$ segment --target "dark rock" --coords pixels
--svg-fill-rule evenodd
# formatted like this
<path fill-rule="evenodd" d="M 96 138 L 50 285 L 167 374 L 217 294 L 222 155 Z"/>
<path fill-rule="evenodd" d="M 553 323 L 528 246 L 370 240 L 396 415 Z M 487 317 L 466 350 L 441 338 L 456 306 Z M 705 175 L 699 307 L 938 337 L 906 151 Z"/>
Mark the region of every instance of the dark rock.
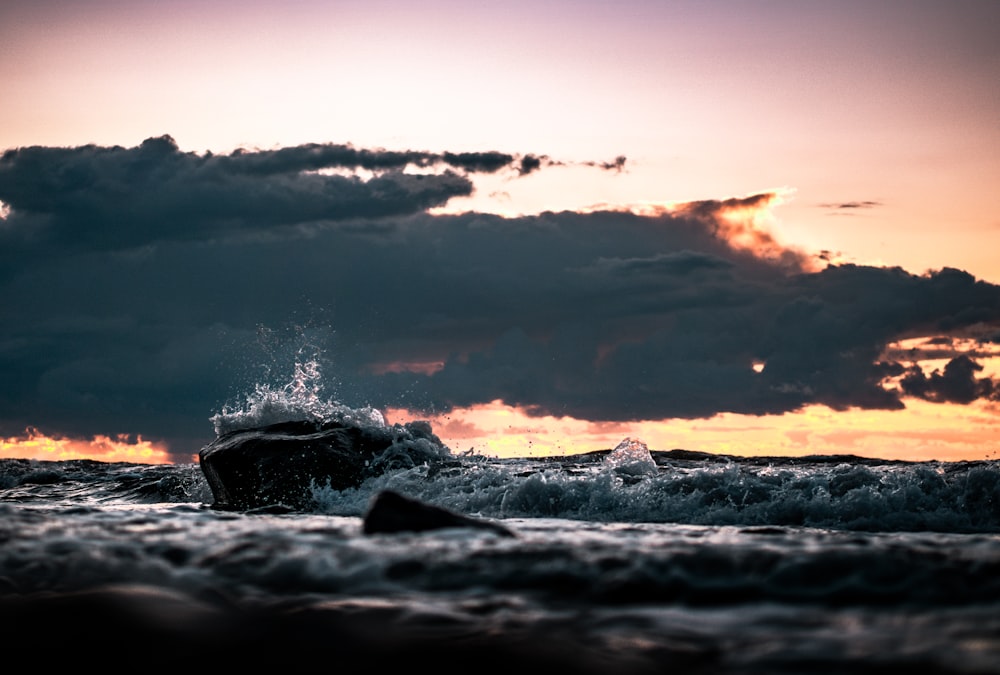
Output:
<path fill-rule="evenodd" d="M 307 511 L 312 505 L 311 488 L 323 486 L 339 490 L 358 486 L 367 478 L 391 468 L 444 458 L 450 453 L 430 431 L 430 426 L 425 423 L 388 427 L 362 427 L 330 422 L 290 421 L 262 427 L 225 433 L 199 452 L 199 463 L 214 496 L 213 508 L 225 510 L 256 510 L 273 507 Z"/>
<path fill-rule="evenodd" d="M 374 497 L 364 517 L 363 530 L 366 534 L 407 532 L 420 532 L 454 527 L 486 529 L 502 536 L 513 537 L 514 533 L 500 524 L 463 515 L 407 497 L 390 490 L 383 490 Z"/>

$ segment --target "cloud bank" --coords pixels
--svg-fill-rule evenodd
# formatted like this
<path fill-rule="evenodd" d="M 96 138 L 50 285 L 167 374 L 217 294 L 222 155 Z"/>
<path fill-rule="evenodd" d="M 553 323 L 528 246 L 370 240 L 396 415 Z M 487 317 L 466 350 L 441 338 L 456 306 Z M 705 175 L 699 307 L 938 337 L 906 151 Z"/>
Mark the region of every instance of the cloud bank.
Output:
<path fill-rule="evenodd" d="M 946 368 L 931 371 L 886 348 L 900 338 L 1000 334 L 1000 288 L 948 266 L 920 276 L 894 267 L 820 266 L 818 258 L 782 246 L 754 224 L 753 214 L 770 205 L 773 194 L 696 202 L 646 215 L 620 210 L 548 213 L 511 219 L 489 214 L 431 215 L 427 210 L 473 192 L 475 174 L 508 171 L 517 176 L 562 165 L 543 154 L 469 153 L 369 150 L 328 143 L 212 156 L 181 152 L 172 138 L 160 136 L 133 147 L 21 148 L 0 156 L 0 286 L 0 369 L 0 434 L 15 435 L 34 425 L 49 433 L 80 435 L 131 433 L 168 441 L 179 457 L 187 457 L 212 436 L 208 418 L 267 378 L 283 383 L 303 349 L 322 355 L 329 393 L 347 404 L 439 411 L 498 400 L 538 413 L 603 421 L 707 417 L 720 412 L 768 415 L 819 403 L 834 408 L 902 408 L 907 397 L 964 403 L 1000 397 L 1000 389 L 973 356 L 951 350 Z M 599 170 L 620 171 L 626 159 L 586 163 Z"/>

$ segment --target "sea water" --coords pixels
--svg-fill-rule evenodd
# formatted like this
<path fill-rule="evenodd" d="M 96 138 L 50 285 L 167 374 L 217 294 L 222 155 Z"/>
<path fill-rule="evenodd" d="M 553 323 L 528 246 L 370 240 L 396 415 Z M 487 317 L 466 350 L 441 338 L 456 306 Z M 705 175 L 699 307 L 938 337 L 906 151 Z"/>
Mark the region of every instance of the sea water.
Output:
<path fill-rule="evenodd" d="M 1000 673 L 1000 462 L 891 462 L 845 456 L 747 458 L 648 448 L 640 439 L 625 438 L 614 449 L 559 457 L 503 459 L 463 453 L 439 463 L 395 459 L 385 473 L 342 492 L 313 484 L 310 510 L 294 513 L 239 513 L 212 509 L 212 495 L 198 464 L 150 465 L 73 460 L 54 462 L 10 459 L 0 461 L 0 632 L 8 664 L 25 655 L 35 666 L 96 666 L 110 670 L 220 668 L 418 669 L 433 673 L 510 672 L 518 668 L 584 673 Z M 371 498 L 385 488 L 477 518 L 500 521 L 515 537 L 474 529 L 367 535 L 361 525 Z M 218 433 L 304 415 L 362 425 L 387 424 L 378 412 L 317 401 L 310 391 L 263 390 L 238 407 L 213 417 Z"/>

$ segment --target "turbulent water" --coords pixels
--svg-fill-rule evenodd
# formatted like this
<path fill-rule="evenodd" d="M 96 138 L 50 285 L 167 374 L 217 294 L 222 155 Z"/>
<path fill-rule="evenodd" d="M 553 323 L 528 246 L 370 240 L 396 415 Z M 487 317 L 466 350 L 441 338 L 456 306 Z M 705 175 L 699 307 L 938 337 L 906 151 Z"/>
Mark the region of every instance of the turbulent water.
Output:
<path fill-rule="evenodd" d="M 399 668 L 444 672 L 506 672 L 519 667 L 588 673 L 870 673 L 880 672 L 1000 673 L 1000 464 L 996 462 L 889 462 L 851 457 L 743 458 L 649 449 L 638 439 L 624 439 L 617 449 L 548 459 L 502 459 L 442 452 L 445 462 L 411 461 L 397 448 L 388 472 L 347 491 L 314 486 L 310 512 L 287 514 L 225 512 L 211 508 L 213 497 L 198 464 L 162 466 L 84 461 L 0 460 L 0 621 L 7 651 L 30 651 L 34 663 L 185 668 L 203 664 L 264 667 Z M 477 529 L 366 535 L 361 526 L 372 495 L 387 488 L 460 513 L 503 523 L 515 537 Z M 278 393 L 259 389 L 252 404 L 214 417 L 219 433 L 303 414 L 372 425 L 386 424 L 376 411 L 316 402 L 293 407 Z"/>

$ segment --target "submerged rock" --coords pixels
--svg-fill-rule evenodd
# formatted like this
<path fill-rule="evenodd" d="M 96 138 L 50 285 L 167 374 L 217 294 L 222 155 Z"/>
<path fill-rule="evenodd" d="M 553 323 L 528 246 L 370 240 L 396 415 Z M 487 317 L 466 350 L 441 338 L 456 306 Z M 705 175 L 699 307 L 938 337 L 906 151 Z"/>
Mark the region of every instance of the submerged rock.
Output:
<path fill-rule="evenodd" d="M 498 523 L 463 515 L 407 497 L 390 490 L 383 490 L 375 496 L 364 517 L 363 529 L 366 534 L 407 532 L 419 532 L 456 527 L 482 529 L 491 531 L 502 536 L 513 537 L 514 533 Z"/>
<path fill-rule="evenodd" d="M 336 422 L 290 421 L 257 428 L 231 431 L 221 435 L 199 452 L 199 463 L 214 497 L 213 508 L 228 510 L 251 510 L 277 506 L 295 510 L 309 509 L 312 504 L 312 488 L 324 486 L 337 490 L 358 486 L 367 478 L 393 468 L 443 459 L 451 455 L 424 421 L 390 427 L 358 426 Z"/>

